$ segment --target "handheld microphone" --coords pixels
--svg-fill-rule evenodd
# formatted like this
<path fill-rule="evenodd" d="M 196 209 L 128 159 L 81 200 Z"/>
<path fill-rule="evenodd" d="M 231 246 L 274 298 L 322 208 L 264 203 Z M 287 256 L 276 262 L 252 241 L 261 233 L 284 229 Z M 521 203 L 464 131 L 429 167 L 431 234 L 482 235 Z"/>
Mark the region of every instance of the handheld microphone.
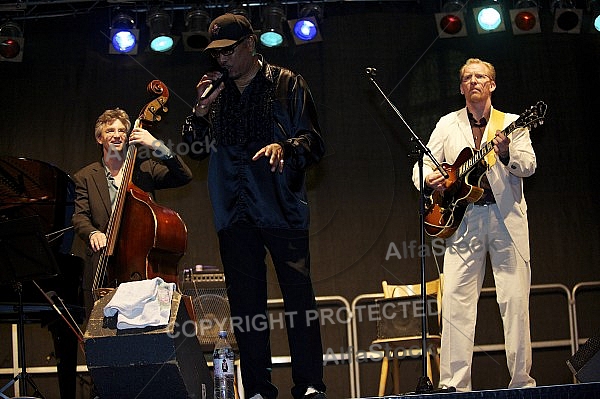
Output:
<path fill-rule="evenodd" d="M 203 93 L 200 97 L 200 100 L 204 100 L 210 96 L 220 85 L 223 82 L 228 78 L 228 70 L 224 68 L 221 71 L 221 76 L 217 79 L 211 82 L 206 88 Z"/>
<path fill-rule="evenodd" d="M 366 71 L 367 75 L 372 76 L 376 76 L 376 72 L 377 72 L 376 68 L 371 67 L 367 67 L 365 71 Z"/>

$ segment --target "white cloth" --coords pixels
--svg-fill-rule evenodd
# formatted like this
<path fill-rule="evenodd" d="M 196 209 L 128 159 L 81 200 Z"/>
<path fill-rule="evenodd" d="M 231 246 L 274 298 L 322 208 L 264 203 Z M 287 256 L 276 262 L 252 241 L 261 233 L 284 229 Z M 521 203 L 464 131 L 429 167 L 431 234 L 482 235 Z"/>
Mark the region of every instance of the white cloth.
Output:
<path fill-rule="evenodd" d="M 127 282 L 119 285 L 114 295 L 107 305 L 103 309 L 105 316 L 111 317 L 118 313 L 117 318 L 117 329 L 138 328 L 142 328 L 150 326 L 159 326 L 168 324 L 170 313 L 172 296 L 175 288 L 175 283 L 167 283 L 159 277 L 150 280 L 146 280 Z"/>

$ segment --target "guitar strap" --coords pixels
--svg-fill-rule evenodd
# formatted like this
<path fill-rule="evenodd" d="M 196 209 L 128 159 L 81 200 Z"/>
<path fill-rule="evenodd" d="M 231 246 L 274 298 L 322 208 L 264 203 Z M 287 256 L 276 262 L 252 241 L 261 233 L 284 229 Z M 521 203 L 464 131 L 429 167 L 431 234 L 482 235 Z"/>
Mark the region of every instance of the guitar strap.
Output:
<path fill-rule="evenodd" d="M 492 109 L 489 122 L 487 126 L 488 129 L 487 134 L 487 140 L 488 142 L 493 140 L 495 136 L 496 130 L 502 130 L 504 125 L 505 113 L 495 109 Z M 492 150 L 487 154 L 485 158 L 489 169 L 495 164 L 496 160 L 496 153 Z"/>

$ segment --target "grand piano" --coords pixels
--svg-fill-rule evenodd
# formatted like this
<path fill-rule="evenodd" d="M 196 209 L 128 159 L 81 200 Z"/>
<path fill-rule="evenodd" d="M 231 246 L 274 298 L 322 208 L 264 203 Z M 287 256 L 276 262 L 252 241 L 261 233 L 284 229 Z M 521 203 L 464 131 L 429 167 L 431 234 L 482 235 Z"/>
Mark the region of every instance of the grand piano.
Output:
<path fill-rule="evenodd" d="M 9 281 L 0 281 L 0 322 L 15 323 L 19 320 L 21 308 L 26 323 L 39 323 L 50 330 L 53 337 L 56 356 L 61 358 L 58 364 L 59 387 L 62 399 L 75 398 L 78 337 L 64 319 L 60 317 L 47 298 L 41 291 L 56 293 L 78 324 L 83 322 L 85 316 L 81 284 L 83 274 L 84 260 L 70 253 L 74 235 L 71 223 L 71 218 L 74 209 L 75 189 L 73 181 L 68 174 L 48 162 L 25 158 L 5 157 L 0 159 L 0 227 L 16 223 L 34 218 L 39 220 L 40 229 L 46 240 L 53 262 L 57 267 L 54 273 L 23 280 L 19 285 L 19 290 L 11 289 L 15 282 Z"/>

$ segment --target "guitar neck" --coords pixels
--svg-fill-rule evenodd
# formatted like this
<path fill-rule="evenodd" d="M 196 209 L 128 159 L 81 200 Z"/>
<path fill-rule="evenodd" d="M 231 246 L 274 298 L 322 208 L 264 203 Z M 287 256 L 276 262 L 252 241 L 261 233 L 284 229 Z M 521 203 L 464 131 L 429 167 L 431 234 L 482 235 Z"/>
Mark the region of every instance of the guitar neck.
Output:
<path fill-rule="evenodd" d="M 462 165 L 459 169 L 458 177 L 461 178 L 471 171 L 477 164 L 483 160 L 488 153 L 492 151 L 494 146 L 493 141 L 487 141 L 480 150 L 476 151 L 470 159 Z M 516 121 L 514 121 L 503 130 L 502 132 L 505 136 L 509 136 L 517 127 Z"/>

